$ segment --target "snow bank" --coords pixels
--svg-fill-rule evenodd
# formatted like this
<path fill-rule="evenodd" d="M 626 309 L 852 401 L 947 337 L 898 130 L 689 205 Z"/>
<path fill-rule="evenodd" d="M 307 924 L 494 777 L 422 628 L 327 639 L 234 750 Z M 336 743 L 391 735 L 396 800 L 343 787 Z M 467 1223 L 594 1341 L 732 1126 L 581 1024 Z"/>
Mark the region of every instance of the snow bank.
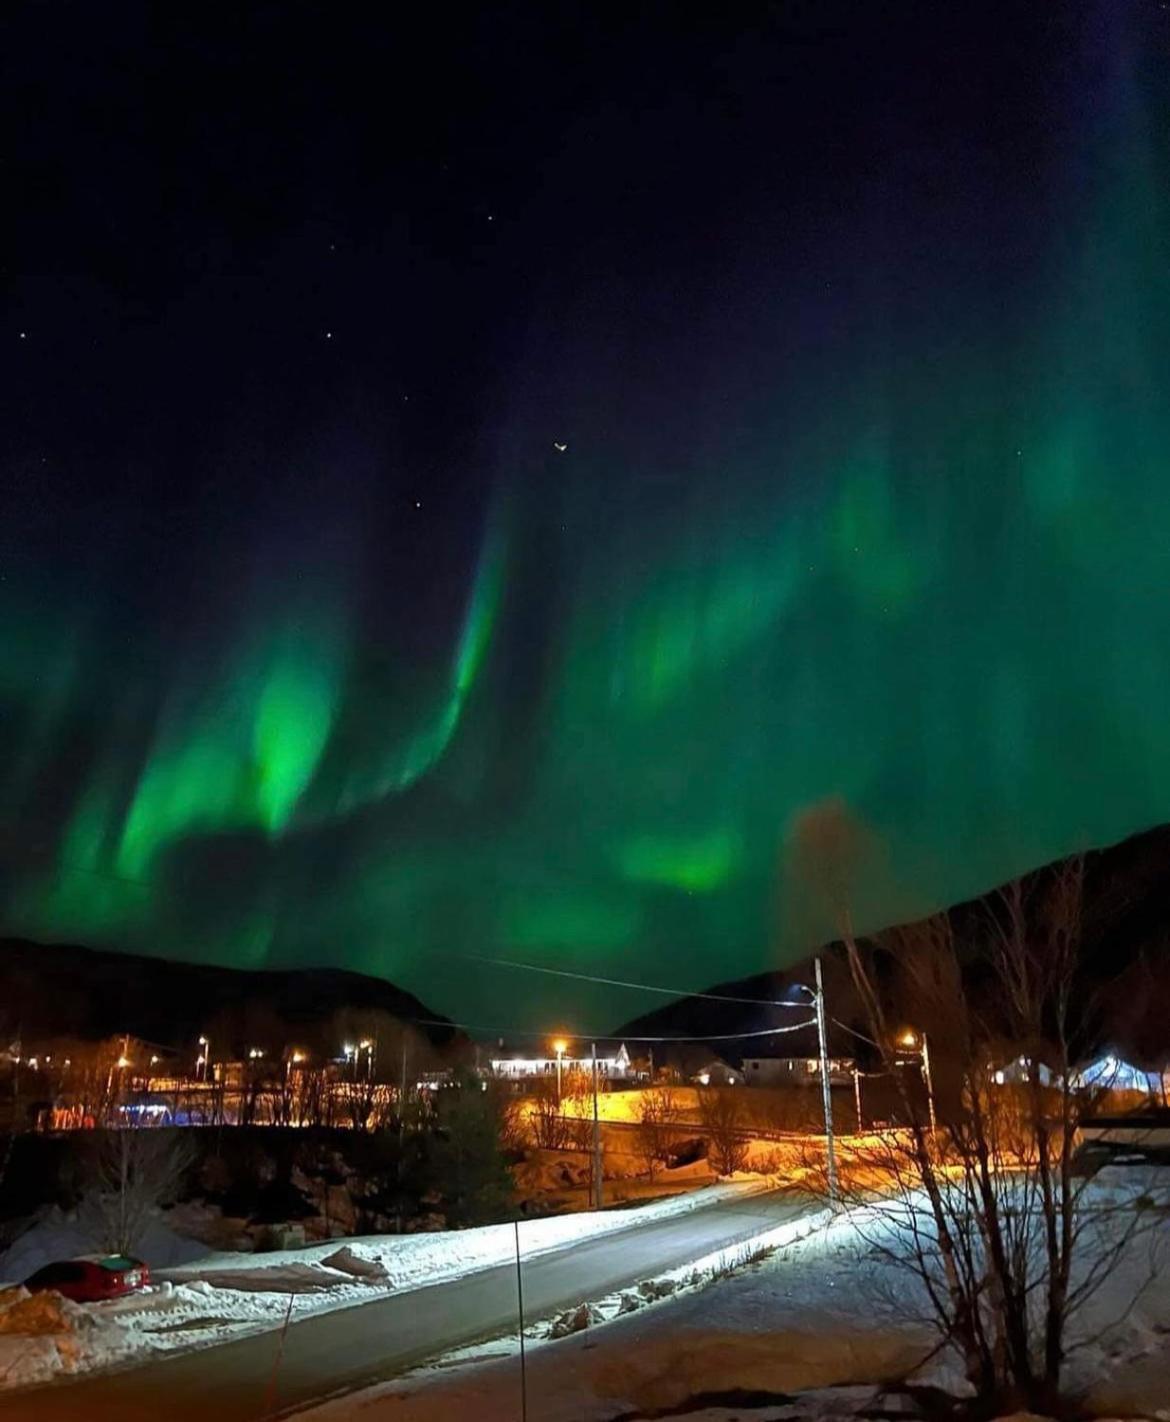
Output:
<path fill-rule="evenodd" d="M 339 1241 L 262 1254 L 210 1253 L 191 1264 L 165 1272 L 176 1283 L 202 1277 L 218 1285 L 257 1289 L 268 1279 L 276 1292 L 287 1292 L 289 1285 L 280 1282 L 281 1271 L 295 1265 L 312 1272 L 300 1274 L 307 1284 L 316 1272 L 349 1274 L 348 1283 L 364 1268 L 367 1280 L 376 1276 L 390 1289 L 412 1288 L 460 1276 L 513 1260 L 515 1251 L 515 1231 L 512 1223 L 464 1230 L 393 1236 L 356 1237 L 345 1241 L 346 1262 L 338 1266 Z M 766 1188 L 766 1181 L 750 1177 L 653 1201 L 632 1209 L 575 1213 L 519 1222 L 521 1254 L 526 1258 L 562 1248 L 575 1241 L 627 1228 L 635 1224 L 678 1216 L 729 1198 L 740 1198 Z"/>
<path fill-rule="evenodd" d="M 369 1236 L 268 1253 L 206 1252 L 205 1246 L 180 1238 L 158 1220 L 143 1242 L 142 1254 L 152 1266 L 153 1286 L 123 1299 L 87 1306 L 66 1305 L 69 1326 L 51 1339 L 22 1329 L 0 1336 L 0 1386 L 28 1385 L 57 1375 L 104 1367 L 134 1357 L 205 1346 L 256 1331 L 282 1327 L 291 1309 L 294 1317 L 357 1305 L 385 1295 L 459 1277 L 513 1260 L 516 1239 L 514 1225 L 406 1236 Z M 755 1193 L 764 1183 L 751 1178 L 652 1202 L 637 1209 L 566 1215 L 519 1223 L 521 1255 L 528 1258 L 642 1222 L 682 1215 L 702 1206 Z M 0 1262 L 7 1276 L 21 1280 L 45 1262 L 92 1251 L 94 1245 L 77 1221 L 53 1211 L 17 1241 Z"/>

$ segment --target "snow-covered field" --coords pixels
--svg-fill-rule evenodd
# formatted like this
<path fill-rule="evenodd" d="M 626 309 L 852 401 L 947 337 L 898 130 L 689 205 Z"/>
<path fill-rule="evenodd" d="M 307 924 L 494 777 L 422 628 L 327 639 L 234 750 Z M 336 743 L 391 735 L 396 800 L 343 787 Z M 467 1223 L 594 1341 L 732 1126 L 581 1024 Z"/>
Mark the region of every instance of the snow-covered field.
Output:
<path fill-rule="evenodd" d="M 911 1280 L 874 1246 L 873 1224 L 845 1217 L 700 1290 L 684 1291 L 657 1306 L 548 1342 L 547 1327 L 535 1329 L 527 1344 L 528 1415 L 543 1422 L 608 1422 L 668 1415 L 704 1422 L 858 1419 L 901 1414 L 906 1402 L 892 1386 L 912 1374 L 917 1382 L 961 1390 L 961 1376 L 950 1358 L 931 1357 L 935 1336 L 917 1317 L 922 1303 Z M 1164 1222 L 1139 1239 L 1077 1321 L 1066 1379 L 1083 1397 L 1088 1416 L 1170 1419 L 1170 1244 Z M 474 1416 L 478 1422 L 513 1422 L 519 1414 L 520 1373 L 515 1343 L 503 1342 L 438 1362 L 390 1384 L 314 1409 L 305 1422 L 428 1422 L 447 1416 Z M 1170 1171 L 1116 1167 L 1103 1171 L 1089 1196 L 1107 1204 L 1144 1192 L 1164 1206 L 1170 1195 Z"/>
<path fill-rule="evenodd" d="M 952 1359 L 933 1355 L 935 1338 L 924 1322 L 918 1287 L 881 1247 L 879 1213 L 792 1221 L 731 1252 L 699 1261 L 619 1296 L 587 1300 L 555 1329 L 541 1319 L 526 1334 L 529 1416 L 545 1422 L 626 1422 L 668 1414 L 705 1422 L 855 1419 L 902 1415 L 907 1405 L 895 1388 L 904 1379 L 959 1391 L 962 1380 Z M 445 1234 L 357 1239 L 264 1255 L 214 1254 L 172 1263 L 151 1293 L 85 1310 L 66 1305 L 63 1333 L 5 1334 L 0 1310 L 0 1373 L 10 1385 L 122 1362 L 160 1350 L 203 1345 L 283 1323 L 291 1303 L 295 1316 L 356 1304 L 512 1259 L 512 1226 Z M 1067 1376 L 1091 1416 L 1170 1419 L 1170 1261 L 1169 1257 L 1170 1171 L 1120 1164 L 1100 1173 L 1086 1200 L 1111 1207 L 1141 1197 L 1153 1227 L 1137 1240 L 1077 1322 Z M 513 1422 L 519 1414 L 519 1370 L 515 1340 L 486 1345 L 444 1358 L 395 1382 L 319 1407 L 307 1415 L 314 1422 L 424 1422 L 463 1413 L 482 1422 Z M 629 1211 L 522 1223 L 521 1251 L 530 1256 L 631 1222 Z M 760 1189 L 758 1179 L 654 1203 L 637 1215 L 676 1215 L 720 1196 Z M 52 1249 L 62 1242 L 49 1227 L 40 1246 Z M 25 1263 L 35 1261 L 34 1236 L 23 1243 Z"/>
<path fill-rule="evenodd" d="M 514 1256 L 515 1236 L 512 1224 L 449 1232 L 363 1237 L 262 1254 L 212 1253 L 158 1225 L 148 1234 L 141 1252 L 153 1269 L 154 1286 L 125 1299 L 81 1307 L 62 1302 L 56 1319 L 34 1318 L 31 1331 L 7 1331 L 22 1322 L 19 1313 L 7 1320 L 4 1305 L 20 1305 L 22 1290 L 0 1299 L 0 1386 L 28 1385 L 62 1373 L 75 1373 L 124 1363 L 139 1355 L 204 1346 L 249 1332 L 281 1327 L 288 1318 L 352 1306 L 510 1261 Z M 563 1215 L 519 1224 L 522 1257 L 530 1257 L 645 1220 L 677 1216 L 722 1199 L 750 1194 L 767 1186 L 760 1177 L 749 1177 L 651 1202 L 637 1209 Z M 16 1283 L 48 1261 L 91 1252 L 94 1245 L 77 1222 L 55 1213 L 21 1237 L 0 1260 L 0 1279 Z"/>

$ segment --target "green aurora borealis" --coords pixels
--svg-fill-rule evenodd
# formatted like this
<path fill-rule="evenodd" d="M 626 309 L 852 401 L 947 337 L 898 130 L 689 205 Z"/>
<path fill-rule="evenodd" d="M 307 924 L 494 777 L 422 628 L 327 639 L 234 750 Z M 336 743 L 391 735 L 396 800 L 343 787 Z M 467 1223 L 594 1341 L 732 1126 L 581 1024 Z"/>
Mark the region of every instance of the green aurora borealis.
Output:
<path fill-rule="evenodd" d="M 803 806 L 839 795 L 882 836 L 889 869 L 857 911 L 867 926 L 966 896 L 1045 859 L 1170 818 L 1170 295 L 1166 56 L 1115 52 L 1031 149 L 1041 157 L 990 213 L 953 152 L 934 174 L 884 172 L 794 225 L 778 265 L 769 236 L 748 223 L 678 295 L 669 261 L 637 286 L 580 275 L 555 325 L 533 315 L 492 423 L 487 489 L 460 526 L 468 556 L 436 559 L 432 595 L 425 554 L 388 584 L 367 577 L 380 552 L 366 502 L 335 498 L 328 440 L 298 443 L 296 486 L 270 486 L 287 510 L 197 554 L 207 576 L 154 619 L 123 593 L 137 532 L 79 571 L 21 557 L 26 499 L 3 535 L 7 574 L 0 593 L 4 931 L 240 965 L 334 963 L 390 977 L 445 1012 L 493 1025 L 613 1024 L 648 1004 L 604 994 L 565 996 L 447 958 L 460 951 L 696 988 L 783 961 L 796 952 L 783 873 L 786 829 Z"/>

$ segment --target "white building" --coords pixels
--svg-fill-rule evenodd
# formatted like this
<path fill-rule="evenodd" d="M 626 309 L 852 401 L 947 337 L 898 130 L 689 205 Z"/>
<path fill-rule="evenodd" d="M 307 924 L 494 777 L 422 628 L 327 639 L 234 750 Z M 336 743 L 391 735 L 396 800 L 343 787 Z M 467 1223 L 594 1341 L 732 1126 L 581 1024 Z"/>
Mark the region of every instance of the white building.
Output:
<path fill-rule="evenodd" d="M 748 1086 L 815 1085 L 820 1082 L 820 1056 L 806 1057 L 745 1057 L 743 1061 L 743 1079 Z M 830 1084 L 843 1085 L 851 1082 L 854 1062 L 847 1058 L 830 1058 L 828 1062 Z"/>
<path fill-rule="evenodd" d="M 489 1060 L 492 1074 L 507 1080 L 515 1080 L 556 1075 L 558 1068 L 557 1054 L 529 1055 L 522 1053 L 503 1053 L 501 1041 L 499 1053 Z M 599 1077 L 608 1081 L 627 1081 L 633 1076 L 628 1050 L 623 1042 L 616 1052 L 599 1053 L 596 1060 Z M 593 1054 L 581 1056 L 566 1052 L 560 1055 L 559 1061 L 562 1074 L 578 1071 L 593 1075 Z"/>
<path fill-rule="evenodd" d="M 1140 1092 L 1158 1100 L 1166 1100 L 1168 1073 L 1151 1070 L 1125 1060 L 1114 1054 L 1109 1054 L 1074 1071 L 1071 1078 L 1074 1089 Z"/>

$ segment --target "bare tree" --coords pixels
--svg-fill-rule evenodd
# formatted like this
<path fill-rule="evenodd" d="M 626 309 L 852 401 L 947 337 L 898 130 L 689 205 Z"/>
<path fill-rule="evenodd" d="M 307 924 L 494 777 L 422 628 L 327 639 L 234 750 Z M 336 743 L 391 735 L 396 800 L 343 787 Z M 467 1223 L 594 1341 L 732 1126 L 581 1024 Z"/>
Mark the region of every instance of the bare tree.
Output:
<path fill-rule="evenodd" d="M 701 1126 L 709 1142 L 711 1164 L 720 1176 L 731 1175 L 743 1167 L 748 1154 L 748 1142 L 744 1126 L 744 1114 L 741 1096 L 735 1087 L 721 1088 L 710 1087 L 699 1091 L 699 1113 Z"/>
<path fill-rule="evenodd" d="M 638 1153 L 646 1168 L 649 1177 L 652 1181 L 657 1169 L 670 1163 L 675 1113 L 669 1092 L 659 1089 L 643 1091 L 640 1096 L 635 1137 Z"/>
<path fill-rule="evenodd" d="M 572 1123 L 564 1114 L 554 1078 L 544 1076 L 536 1079 L 530 1099 L 529 1116 L 533 1140 L 537 1148 L 549 1150 L 565 1150 L 572 1141 Z"/>
<path fill-rule="evenodd" d="M 847 865 L 830 864 L 822 880 L 876 1052 L 899 1097 L 902 1128 L 880 1133 L 853 1149 L 842 1176 L 845 1200 L 866 1206 L 857 1218 L 872 1249 L 915 1276 L 925 1315 L 945 1343 L 958 1349 L 976 1396 L 993 1407 L 1048 1412 L 1058 1409 L 1070 1322 L 1132 1244 L 1144 1218 L 1134 1207 L 1104 1205 L 1088 1196 L 1089 1177 L 1075 1169 L 1074 1151 L 1079 1121 L 1097 1106 L 1099 1095 L 1074 1086 L 1090 1005 L 1075 1000 L 1084 863 L 1074 859 L 1010 885 L 992 899 L 964 951 L 965 975 L 949 917 L 942 914 L 869 943 L 856 939 L 849 910 Z M 849 845 L 848 834 L 829 834 L 816 825 L 821 848 Z M 1006 1058 L 1015 1064 L 1014 1084 L 1002 1069 Z M 931 1081 L 923 1083 L 928 1049 Z"/>
<path fill-rule="evenodd" d="M 151 1214 L 161 1205 L 173 1200 L 195 1156 L 191 1142 L 174 1129 L 126 1128 L 103 1133 L 95 1147 L 92 1185 L 83 1204 L 101 1247 L 113 1254 L 130 1254 L 138 1247 Z"/>

